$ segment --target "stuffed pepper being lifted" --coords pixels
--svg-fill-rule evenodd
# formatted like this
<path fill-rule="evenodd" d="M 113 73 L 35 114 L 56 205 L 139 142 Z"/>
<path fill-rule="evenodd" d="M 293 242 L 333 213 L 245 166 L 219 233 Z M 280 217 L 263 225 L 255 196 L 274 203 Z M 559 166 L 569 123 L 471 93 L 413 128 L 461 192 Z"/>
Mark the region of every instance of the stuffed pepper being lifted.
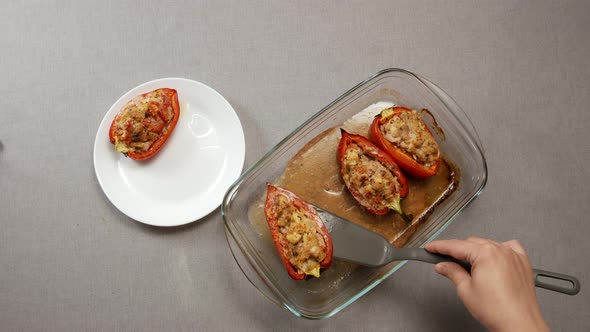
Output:
<path fill-rule="evenodd" d="M 371 126 L 370 131 L 372 137 L 375 142 L 379 146 L 393 158 L 400 168 L 409 174 L 419 178 L 425 178 L 433 176 L 437 173 L 441 160 L 440 150 L 437 142 L 417 111 L 402 107 L 394 107 L 385 109 L 378 115 L 374 119 Z"/>
<path fill-rule="evenodd" d="M 332 240 L 323 222 L 320 218 L 315 209 L 293 193 L 285 189 L 267 184 L 267 193 L 264 211 L 270 230 L 272 238 L 289 275 L 296 280 L 300 280 L 309 276 L 320 277 L 320 271 L 331 266 L 333 247 Z"/>
<path fill-rule="evenodd" d="M 352 196 L 368 211 L 377 215 L 384 215 L 391 209 L 398 213 L 405 221 L 410 222 L 412 217 L 404 213 L 401 206 L 401 198 L 407 197 L 409 190 L 407 180 L 393 159 L 364 136 L 350 134 L 341 128 L 341 137 L 338 148 L 338 157 L 340 164 L 341 174 L 345 184 Z"/>

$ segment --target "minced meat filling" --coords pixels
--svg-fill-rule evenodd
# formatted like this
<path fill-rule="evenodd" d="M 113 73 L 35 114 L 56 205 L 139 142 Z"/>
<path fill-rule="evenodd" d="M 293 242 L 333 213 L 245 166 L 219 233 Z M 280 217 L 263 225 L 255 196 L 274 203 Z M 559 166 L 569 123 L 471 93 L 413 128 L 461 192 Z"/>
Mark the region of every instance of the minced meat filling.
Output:
<path fill-rule="evenodd" d="M 277 215 L 277 224 L 279 227 L 279 231 L 286 239 L 286 245 L 283 249 L 291 264 L 301 271 L 309 275 L 320 276 L 320 263 L 326 258 L 326 253 L 323 249 L 326 245 L 322 235 L 318 232 L 316 223 L 302 210 L 293 205 L 285 195 L 279 195 L 277 201 L 275 208 Z"/>
<path fill-rule="evenodd" d="M 432 136 L 425 129 L 419 113 L 415 111 L 409 112 L 404 111 L 394 115 L 386 122 L 381 126 L 381 130 L 385 138 L 394 144 L 423 166 L 428 167 L 435 163 L 439 156 L 439 148 L 437 143 Z"/>
<path fill-rule="evenodd" d="M 364 198 L 373 205 L 377 211 L 386 207 L 391 207 L 399 198 L 399 184 L 396 177 L 381 163 L 365 154 L 361 148 L 356 144 L 350 144 L 345 153 L 344 162 L 345 172 L 343 172 L 343 180 L 352 187 L 357 189 Z"/>
<path fill-rule="evenodd" d="M 124 153 L 131 151 L 146 151 L 158 138 L 167 133 L 168 127 L 174 116 L 170 100 L 168 96 L 158 91 L 147 94 L 145 97 L 140 96 L 135 98 L 125 105 L 119 116 L 116 123 L 115 140 L 115 147 L 117 151 Z"/>

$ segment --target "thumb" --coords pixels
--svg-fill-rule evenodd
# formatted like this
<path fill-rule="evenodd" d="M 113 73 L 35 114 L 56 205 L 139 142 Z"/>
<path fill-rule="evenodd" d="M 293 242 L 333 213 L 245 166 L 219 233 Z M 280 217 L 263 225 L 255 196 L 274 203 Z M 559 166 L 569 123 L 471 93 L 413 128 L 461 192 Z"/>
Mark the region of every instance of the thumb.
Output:
<path fill-rule="evenodd" d="M 469 273 L 465 269 L 459 265 L 453 262 L 444 262 L 442 263 L 438 263 L 435 267 L 435 271 L 449 279 L 457 287 L 462 283 L 468 281 L 471 277 Z"/>

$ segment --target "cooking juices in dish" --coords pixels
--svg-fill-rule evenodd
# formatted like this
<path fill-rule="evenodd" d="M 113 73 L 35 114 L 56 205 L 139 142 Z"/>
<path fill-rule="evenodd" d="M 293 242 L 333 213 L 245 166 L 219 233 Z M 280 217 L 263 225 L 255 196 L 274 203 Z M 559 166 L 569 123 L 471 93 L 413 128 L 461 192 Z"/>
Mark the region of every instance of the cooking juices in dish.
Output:
<path fill-rule="evenodd" d="M 402 247 L 410 238 L 433 210 L 439 204 L 455 190 L 458 184 L 458 176 L 457 171 L 448 160 L 444 159 L 444 150 L 440 157 L 439 165 L 436 174 L 427 178 L 407 177 L 409 193 L 401 202 L 401 208 L 405 214 L 415 216 L 409 224 L 398 214 L 393 212 L 382 215 L 376 215 L 362 208 L 352 195 L 348 192 L 340 174 L 340 167 L 337 153 L 342 129 L 349 133 L 371 138 L 370 129 L 374 117 L 393 105 L 387 102 L 379 102 L 366 108 L 341 125 L 327 130 L 311 140 L 291 159 L 282 175 L 275 181 L 277 185 L 296 193 L 301 199 L 363 226 L 384 236 L 396 247 Z M 259 223 L 258 228 L 265 224 L 261 209 L 261 204 L 257 203 L 251 209 L 250 213 L 252 223 Z"/>

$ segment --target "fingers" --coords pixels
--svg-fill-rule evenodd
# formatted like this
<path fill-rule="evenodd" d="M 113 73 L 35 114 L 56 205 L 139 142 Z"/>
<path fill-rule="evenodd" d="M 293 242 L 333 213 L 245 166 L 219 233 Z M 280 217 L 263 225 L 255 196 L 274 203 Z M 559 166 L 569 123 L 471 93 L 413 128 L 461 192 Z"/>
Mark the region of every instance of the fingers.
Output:
<path fill-rule="evenodd" d="M 442 263 L 438 263 L 435 267 L 435 271 L 449 279 L 458 289 L 461 284 L 469 281 L 471 277 L 470 275 L 464 268 L 457 264 L 452 262 L 444 262 Z"/>
<path fill-rule="evenodd" d="M 522 246 L 519 241 L 515 240 L 512 240 L 504 242 L 501 244 L 510 248 L 519 254 L 527 256 L 525 249 Z"/>
<path fill-rule="evenodd" d="M 465 240 L 467 241 L 478 244 L 485 244 L 491 242 L 491 240 L 477 237 L 470 237 Z"/>
<path fill-rule="evenodd" d="M 466 261 L 473 265 L 473 261 L 474 255 L 479 245 L 475 243 L 467 241 L 457 240 L 441 240 L 437 241 L 434 241 L 426 245 L 425 249 L 433 253 L 438 253 L 451 256 L 457 259 Z"/>
<path fill-rule="evenodd" d="M 473 265 L 476 260 L 487 255 L 494 255 L 494 248 L 509 248 L 518 254 L 523 256 L 528 257 L 525 250 L 517 240 L 512 240 L 501 243 L 486 239 L 475 237 L 470 237 L 465 240 L 442 240 L 434 241 L 426 245 L 425 249 L 434 253 L 438 253 L 451 256 L 457 259 L 466 261 Z"/>

